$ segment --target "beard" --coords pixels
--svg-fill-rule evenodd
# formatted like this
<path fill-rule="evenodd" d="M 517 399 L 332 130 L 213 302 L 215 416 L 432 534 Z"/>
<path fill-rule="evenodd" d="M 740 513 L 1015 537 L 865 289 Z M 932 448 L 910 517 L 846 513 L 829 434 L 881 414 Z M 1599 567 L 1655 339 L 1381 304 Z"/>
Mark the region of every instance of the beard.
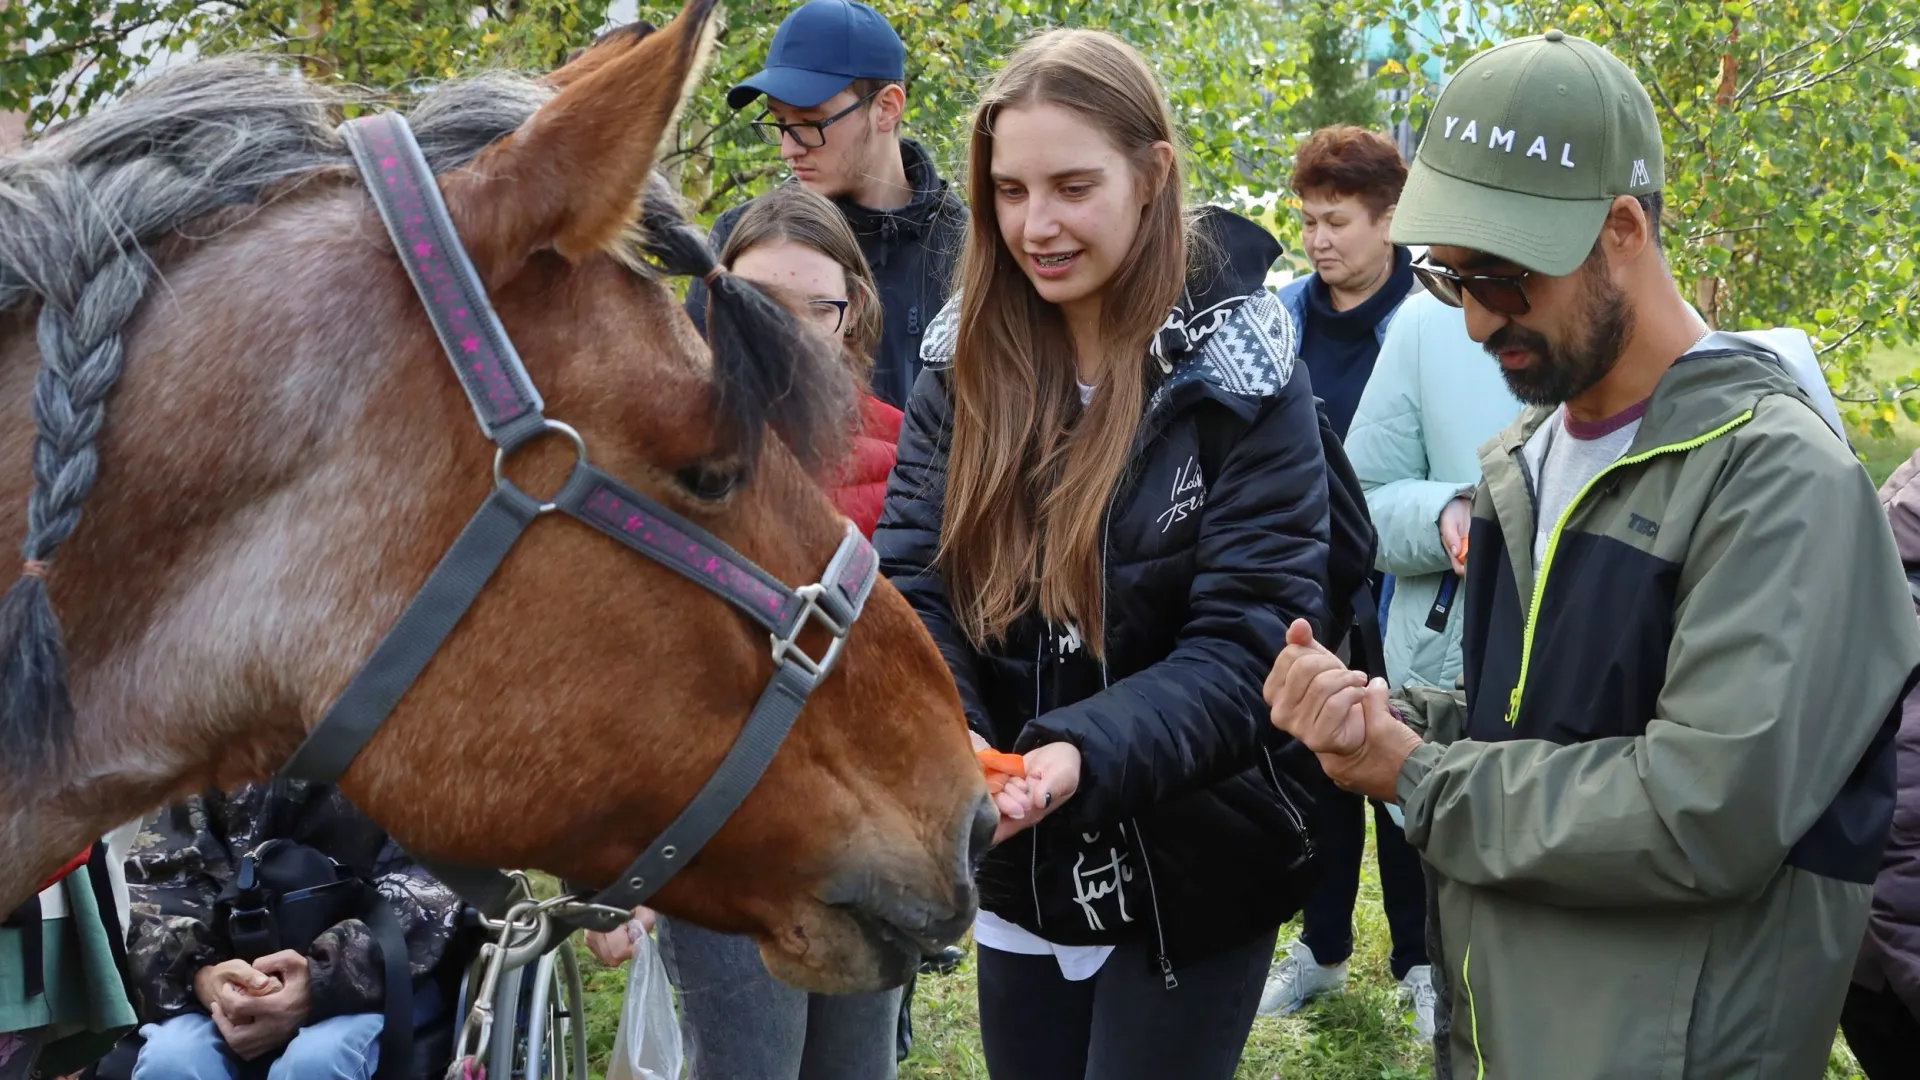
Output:
<path fill-rule="evenodd" d="M 1521 370 L 1501 369 L 1504 378 L 1513 396 L 1528 406 L 1557 406 L 1578 397 L 1601 381 L 1617 363 L 1634 326 L 1634 312 L 1623 291 L 1607 278 L 1603 259 L 1589 259 L 1573 341 L 1555 343 L 1539 332 L 1511 323 L 1489 337 L 1484 346 L 1490 354 L 1517 349 L 1532 352 L 1535 362 Z"/>

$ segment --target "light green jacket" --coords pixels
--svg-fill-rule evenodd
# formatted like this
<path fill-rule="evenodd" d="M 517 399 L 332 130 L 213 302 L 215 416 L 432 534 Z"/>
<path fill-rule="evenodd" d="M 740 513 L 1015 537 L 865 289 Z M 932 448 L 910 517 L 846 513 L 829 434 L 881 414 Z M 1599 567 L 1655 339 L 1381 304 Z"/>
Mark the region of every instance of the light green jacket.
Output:
<path fill-rule="evenodd" d="M 1428 735 L 1397 778 L 1407 837 L 1437 877 L 1438 932 L 1428 947 L 1446 974 L 1453 1021 L 1446 1051 L 1456 1080 L 1814 1080 L 1822 1075 L 1864 928 L 1892 809 L 1892 728 L 1920 652 L 1905 576 L 1871 482 L 1823 413 L 1780 364 L 1736 354 L 1717 338 L 1662 377 L 1628 453 L 1588 484 L 1551 528 L 1542 565 L 1534 566 L 1535 511 L 1517 451 L 1550 412 L 1531 408 L 1485 448 L 1474 508 L 1476 542 L 1465 587 L 1467 695 L 1416 687 L 1398 695 L 1407 719 Z"/>

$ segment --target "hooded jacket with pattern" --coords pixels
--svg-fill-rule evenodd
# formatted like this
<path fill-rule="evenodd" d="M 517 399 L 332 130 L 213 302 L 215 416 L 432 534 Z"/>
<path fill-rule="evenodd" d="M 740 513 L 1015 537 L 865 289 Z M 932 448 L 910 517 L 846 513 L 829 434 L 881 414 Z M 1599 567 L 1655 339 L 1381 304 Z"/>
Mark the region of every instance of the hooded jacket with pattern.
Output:
<path fill-rule="evenodd" d="M 131 907 L 128 953 L 129 988 L 142 1021 L 159 1022 L 185 1012 L 203 1011 L 192 986 L 197 970 L 232 958 L 232 946 L 215 906 L 224 888 L 231 883 L 243 856 L 257 846 L 266 821 L 268 785 L 247 785 L 228 795 L 212 791 L 166 808 L 142 826 L 126 865 Z M 454 936 L 461 902 L 448 887 L 436 880 L 333 788 L 325 787 L 310 795 L 281 833 L 341 861 L 373 882 L 395 915 L 407 942 L 411 969 L 416 979 L 437 968 Z M 321 935 L 308 952 L 312 1023 L 334 1016 L 381 1011 L 384 1001 L 384 970 L 374 934 L 363 921 L 349 918 Z"/>
<path fill-rule="evenodd" d="M 1269 724 L 1261 686 L 1291 619 L 1327 620 L 1328 502 L 1316 407 L 1284 308 L 1262 283 L 1280 248 L 1258 225 L 1221 212 L 1202 221 L 1228 265 L 1191 286 L 1152 343 L 1151 383 L 1132 458 L 1110 501 L 1102 531 L 1105 661 L 1089 656 L 1077 631 L 1030 611 L 992 648 L 974 648 L 956 621 L 937 567 L 952 421 L 944 369 L 952 360 L 954 319 L 945 313 L 930 334 L 925 372 L 909 405 L 883 517 L 874 537 L 884 571 L 921 615 L 952 670 L 970 726 L 999 749 L 1022 752 L 1056 740 L 1076 745 L 1083 756 L 1079 791 L 1042 821 L 992 850 L 979 873 L 982 906 L 1054 943 L 1098 945 L 1145 936 L 1171 986 L 1180 966 L 1273 929 L 1297 911 L 1308 847 L 1300 824 L 1305 795 L 1262 751 Z"/>
<path fill-rule="evenodd" d="M 884 324 L 880 343 L 875 350 L 870 390 L 881 401 L 903 410 L 920 368 L 923 335 L 948 296 L 968 220 L 967 207 L 940 176 L 932 159 L 917 142 L 902 139 L 901 146 L 904 169 L 913 194 L 906 206 L 886 211 L 865 207 L 844 196 L 834 199 L 852 229 L 877 283 Z M 709 238 L 713 248 L 722 249 L 748 202 L 728 209 L 716 219 Z M 690 287 L 685 305 L 696 326 L 705 328 L 706 290 L 697 280 Z"/>
<path fill-rule="evenodd" d="M 1920 656 L 1920 636 L 1872 484 L 1835 429 L 1821 383 L 1812 399 L 1790 372 L 1811 368 L 1803 334 L 1713 335 L 1664 373 L 1626 455 L 1591 480 L 1552 527 L 1541 566 L 1534 566 L 1535 508 L 1521 447 L 1553 411 L 1533 407 L 1482 448 L 1463 607 L 1464 696 L 1419 687 L 1402 691 L 1402 712 L 1428 736 L 1397 778 L 1407 835 L 1437 875 L 1439 937 L 1429 948 L 1447 971 L 1453 1018 L 1446 1054 L 1456 1078 L 1806 1078 L 1822 1074 L 1860 941 L 1893 807 L 1893 723 Z"/>

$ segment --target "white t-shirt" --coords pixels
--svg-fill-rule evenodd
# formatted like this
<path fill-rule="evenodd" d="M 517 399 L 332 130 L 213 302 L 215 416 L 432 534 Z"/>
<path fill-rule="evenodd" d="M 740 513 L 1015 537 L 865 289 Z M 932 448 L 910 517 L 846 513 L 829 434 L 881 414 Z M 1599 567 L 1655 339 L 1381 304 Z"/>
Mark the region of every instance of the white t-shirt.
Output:
<path fill-rule="evenodd" d="M 1587 424 L 1570 418 L 1563 403 L 1535 432 L 1523 447 L 1523 459 L 1533 481 L 1538 507 L 1533 551 L 1536 574 L 1543 563 L 1551 531 L 1574 498 L 1590 480 L 1625 454 L 1637 432 L 1646 403 L 1642 402 L 1607 419 Z"/>
<path fill-rule="evenodd" d="M 976 945 L 1010 953 L 1026 955 L 1052 955 L 1059 966 L 1063 977 L 1069 981 L 1082 981 L 1096 974 L 1113 951 L 1113 945 L 1075 946 L 1052 943 L 982 908 L 977 914 L 973 932 Z"/>
<path fill-rule="evenodd" d="M 978 912 L 973 932 L 976 945 L 1022 955 L 1052 955 L 1058 963 L 1064 978 L 1070 981 L 1082 981 L 1096 974 L 1113 950 L 1113 946 L 1074 946 L 1052 943 L 1011 922 L 983 909 Z M 1083 407 L 1089 404 L 1097 387 L 1075 380 Z"/>

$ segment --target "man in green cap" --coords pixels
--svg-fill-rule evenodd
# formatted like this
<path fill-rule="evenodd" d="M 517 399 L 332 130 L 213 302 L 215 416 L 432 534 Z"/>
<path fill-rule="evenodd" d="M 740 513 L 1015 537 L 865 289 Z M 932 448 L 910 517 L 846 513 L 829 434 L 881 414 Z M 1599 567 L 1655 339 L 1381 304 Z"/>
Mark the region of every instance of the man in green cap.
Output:
<path fill-rule="evenodd" d="M 1336 783 L 1401 808 L 1408 838 L 1432 868 L 1439 932 L 1428 945 L 1452 1012 L 1451 1032 L 1437 1042 L 1438 1073 L 1458 1077 L 1813 1078 L 1824 1072 L 1894 806 L 1891 738 L 1920 654 L 1902 569 L 1867 475 L 1849 451 L 1804 333 L 1710 331 L 1680 295 L 1659 248 L 1663 145 L 1652 104 L 1628 67 L 1597 45 L 1552 31 L 1484 51 L 1461 68 L 1439 99 L 1393 221 L 1394 242 L 1430 245 L 1422 279 L 1441 300 L 1456 305 L 1527 410 L 1482 449 L 1464 585 L 1463 692 L 1388 689 L 1346 668 L 1297 624 L 1266 686 L 1274 724 L 1311 748 Z"/>

